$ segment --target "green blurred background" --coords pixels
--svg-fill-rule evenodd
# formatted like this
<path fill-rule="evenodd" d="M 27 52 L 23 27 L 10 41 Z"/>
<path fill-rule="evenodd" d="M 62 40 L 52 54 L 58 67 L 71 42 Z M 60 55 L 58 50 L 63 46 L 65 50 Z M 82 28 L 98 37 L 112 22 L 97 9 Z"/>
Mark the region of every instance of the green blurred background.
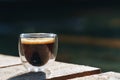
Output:
<path fill-rule="evenodd" d="M 103 72 L 106 71 L 115 71 L 120 72 L 120 8 L 119 1 L 95 1 L 89 0 L 91 1 L 85 0 L 56 0 L 58 1 L 52 0 L 39 1 L 25 0 L 11 0 L 7 1 L 7 0 L 4 1 L 0 0 L 0 54 L 4 54 L 8 55 L 19 56 L 18 53 L 18 47 L 17 49 L 19 35 L 20 33 L 41 32 L 54 33 L 58 34 L 59 40 L 59 48 L 57 58 L 58 61 L 60 61 L 78 64 L 85 65 L 93 66 L 101 68 Z"/>

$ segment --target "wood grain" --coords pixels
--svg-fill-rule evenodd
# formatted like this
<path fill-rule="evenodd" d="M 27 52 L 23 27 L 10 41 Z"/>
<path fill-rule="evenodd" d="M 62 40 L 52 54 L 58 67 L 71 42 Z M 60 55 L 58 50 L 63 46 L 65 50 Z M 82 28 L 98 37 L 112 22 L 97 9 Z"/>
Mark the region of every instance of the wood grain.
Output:
<path fill-rule="evenodd" d="M 86 77 L 82 77 L 70 79 L 68 80 L 120 80 L 120 73 L 114 72 L 110 71 L 112 72 L 107 72 L 99 74 L 87 76 Z"/>

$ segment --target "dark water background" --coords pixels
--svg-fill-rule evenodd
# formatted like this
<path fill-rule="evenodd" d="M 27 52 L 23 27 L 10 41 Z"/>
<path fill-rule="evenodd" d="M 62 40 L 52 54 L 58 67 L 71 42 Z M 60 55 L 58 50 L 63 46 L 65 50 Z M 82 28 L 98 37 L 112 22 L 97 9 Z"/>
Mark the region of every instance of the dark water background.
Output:
<path fill-rule="evenodd" d="M 119 1 L 112 0 L 108 2 L 109 1 L 102 1 L 104 0 L 99 1 L 77 0 L 68 0 L 70 1 L 65 0 L 41 1 L 43 0 L 37 1 L 39 2 L 28 0 L 8 0 L 10 1 L 4 0 L 0 0 L 0 54 L 4 54 L 9 55 L 18 56 L 18 43 L 19 35 L 20 33 L 33 32 L 46 32 L 57 33 L 59 36 L 64 35 L 63 39 L 65 38 L 66 40 L 66 35 L 73 36 L 81 36 L 96 37 L 100 39 L 117 39 L 119 43 L 120 35 L 120 8 Z M 115 71 L 120 72 L 120 47 L 115 47 L 103 46 L 91 44 L 77 43 L 75 42 L 76 40 L 72 42 L 71 43 L 69 38 L 66 43 L 64 40 L 60 40 L 59 43 L 59 49 L 57 57 L 57 60 L 65 62 L 68 62 L 76 64 L 80 64 L 98 67 L 102 69 L 102 71 Z"/>

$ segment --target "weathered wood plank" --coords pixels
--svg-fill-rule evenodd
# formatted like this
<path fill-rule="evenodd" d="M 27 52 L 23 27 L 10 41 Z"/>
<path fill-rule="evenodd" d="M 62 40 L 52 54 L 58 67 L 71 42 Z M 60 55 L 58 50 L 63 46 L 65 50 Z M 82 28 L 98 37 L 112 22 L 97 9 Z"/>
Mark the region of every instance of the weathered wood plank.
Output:
<path fill-rule="evenodd" d="M 50 69 L 52 73 L 52 75 L 48 78 L 46 79 L 50 79 L 54 80 L 52 79 L 57 80 L 55 79 L 59 80 L 63 80 L 73 78 L 79 76 L 79 77 L 84 76 L 95 74 L 96 74 L 100 73 L 100 69 L 98 68 L 88 66 L 80 65 L 72 64 L 68 63 L 70 64 L 66 63 L 60 62 L 56 62 L 52 65 L 51 65 Z"/>
<path fill-rule="evenodd" d="M 50 79 L 55 80 L 62 80 L 78 77 L 85 76 L 89 75 L 96 74 L 100 73 L 100 69 L 98 68 L 88 66 L 80 65 L 73 64 L 60 62 L 55 61 L 53 64 L 49 64 L 48 66 L 50 71 L 51 71 L 52 74 L 48 77 L 46 77 L 45 73 L 40 72 L 36 73 L 28 73 L 25 68 L 22 65 L 16 65 L 17 64 L 20 63 L 19 64 L 21 63 L 16 61 L 20 59 L 18 58 L 12 57 L 7 56 L 7 59 L 4 59 L 5 57 L 4 55 L 2 58 L 4 62 L 7 63 L 8 61 L 8 58 L 10 58 L 9 60 L 11 60 L 10 62 L 12 63 L 8 64 L 8 66 L 6 66 L 7 64 L 5 64 L 5 66 L 5 68 L 3 64 L 2 67 L 0 69 L 0 80 L 42 80 L 47 79 L 52 80 Z M 14 66 L 14 61 L 15 63 L 15 64 Z M 1 65 L 1 61 L 0 63 Z"/>
<path fill-rule="evenodd" d="M 36 75 L 36 77 L 34 77 L 34 74 L 32 73 L 27 73 L 25 68 L 21 65 L 8 67 L 4 68 L 0 68 L 0 80 L 7 80 L 5 79 L 12 80 L 32 80 L 34 79 L 32 78 L 36 78 L 34 80 L 44 79 L 61 80 L 62 78 L 62 80 L 67 79 L 78 77 L 89 75 L 96 74 L 100 73 L 100 69 L 98 68 L 91 67 L 82 65 L 77 65 L 65 63 L 58 62 L 54 62 L 54 64 L 50 66 L 49 65 L 49 69 L 50 69 L 52 73 L 50 77 L 49 78 L 45 77 L 45 74 L 39 73 L 35 73 Z"/>
<path fill-rule="evenodd" d="M 21 62 L 19 58 L 17 57 L 5 55 L 0 54 L 0 68 L 14 65 L 18 65 L 22 63 Z"/>
<path fill-rule="evenodd" d="M 114 72 L 110 71 L 112 72 L 101 73 L 101 74 L 92 75 L 84 77 L 75 78 L 73 79 L 68 79 L 71 80 L 120 80 L 120 73 Z"/>

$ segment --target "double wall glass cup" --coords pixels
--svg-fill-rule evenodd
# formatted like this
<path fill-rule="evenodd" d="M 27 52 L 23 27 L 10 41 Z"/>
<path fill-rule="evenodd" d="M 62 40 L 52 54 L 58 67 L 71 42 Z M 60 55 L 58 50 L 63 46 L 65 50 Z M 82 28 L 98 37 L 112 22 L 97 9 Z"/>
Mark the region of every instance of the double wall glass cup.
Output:
<path fill-rule="evenodd" d="M 37 72 L 42 71 L 40 72 L 50 73 L 49 68 L 47 65 L 53 63 L 55 60 L 57 53 L 58 43 L 58 39 L 56 34 L 50 33 L 22 33 L 21 35 L 20 33 L 18 48 L 19 46 L 19 53 L 22 63 L 28 71 Z"/>

